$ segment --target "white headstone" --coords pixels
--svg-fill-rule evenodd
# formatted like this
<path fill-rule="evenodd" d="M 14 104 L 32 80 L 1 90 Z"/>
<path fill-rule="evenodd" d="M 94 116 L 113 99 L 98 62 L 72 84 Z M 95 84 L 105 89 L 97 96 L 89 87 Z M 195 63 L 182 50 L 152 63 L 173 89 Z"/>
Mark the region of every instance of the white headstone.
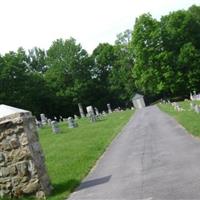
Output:
<path fill-rule="evenodd" d="M 78 104 L 80 114 L 83 119 L 85 116 L 83 108 L 81 103 Z"/>
<path fill-rule="evenodd" d="M 94 121 L 95 123 L 96 119 L 93 108 L 92 106 L 87 106 L 86 108 L 88 116 L 93 123 Z"/>
<path fill-rule="evenodd" d="M 59 133 L 60 131 L 57 121 L 52 121 L 51 124 L 52 129 L 53 133 Z"/>
<path fill-rule="evenodd" d="M 107 104 L 108 112 L 108 113 L 112 113 L 112 110 L 110 104 Z"/>

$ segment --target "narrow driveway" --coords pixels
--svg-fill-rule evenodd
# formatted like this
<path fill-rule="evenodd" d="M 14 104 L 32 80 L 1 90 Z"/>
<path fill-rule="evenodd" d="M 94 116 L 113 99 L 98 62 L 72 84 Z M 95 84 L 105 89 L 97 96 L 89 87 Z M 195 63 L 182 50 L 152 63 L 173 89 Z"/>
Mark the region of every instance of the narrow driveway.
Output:
<path fill-rule="evenodd" d="M 123 130 L 121 134 L 116 138 L 94 168 L 82 183 L 78 189 L 70 196 L 69 200 L 156 200 L 195 200 L 200 199 L 200 140 L 192 137 L 173 119 L 161 111 L 155 106 L 151 106 L 137 111 Z"/>

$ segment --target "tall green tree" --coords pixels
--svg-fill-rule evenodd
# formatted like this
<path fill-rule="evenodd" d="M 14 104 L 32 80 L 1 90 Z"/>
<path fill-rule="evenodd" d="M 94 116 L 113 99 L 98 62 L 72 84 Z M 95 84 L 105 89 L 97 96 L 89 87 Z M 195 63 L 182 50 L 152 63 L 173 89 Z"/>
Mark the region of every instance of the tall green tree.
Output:
<path fill-rule="evenodd" d="M 25 96 L 26 94 L 24 90 L 28 77 L 26 74 L 27 68 L 27 58 L 25 52 L 21 47 L 16 53 L 14 52 L 10 52 L 6 54 L 5 55 L 1 60 L 1 64 L 0 79 L 1 82 L 0 87 L 0 94 L 1 102 L 6 104 L 22 106 L 23 104 L 27 104 L 24 102 L 26 101 Z"/>
<path fill-rule="evenodd" d="M 199 80 L 200 74 L 200 50 L 196 49 L 194 45 L 191 42 L 189 43 L 184 44 L 180 50 L 180 53 L 178 57 L 178 67 L 180 71 L 184 74 L 184 82 L 187 83 L 183 85 L 186 87 L 183 91 L 183 87 L 182 90 L 183 92 L 187 92 L 189 93 L 191 91 L 197 90 L 198 87 L 199 89 L 200 82 L 200 78 Z"/>
<path fill-rule="evenodd" d="M 54 41 L 52 45 L 47 52 L 47 63 L 48 69 L 45 75 L 45 79 L 50 86 L 56 94 L 58 103 L 58 106 L 61 105 L 59 110 L 57 107 L 58 112 L 62 112 L 64 107 L 68 108 L 69 112 L 73 112 L 78 102 L 85 103 L 87 99 L 87 94 L 89 89 L 88 84 L 89 86 L 90 74 L 90 63 L 87 52 L 83 49 L 80 44 L 76 44 L 75 39 L 71 38 L 67 40 L 61 39 Z"/>
<path fill-rule="evenodd" d="M 144 14 L 137 19 L 133 31 L 131 44 L 132 48 L 132 52 L 135 56 L 135 64 L 133 68 L 133 75 L 135 80 L 135 84 L 138 90 L 149 96 L 150 95 L 160 97 L 185 96 L 193 88 L 198 88 L 195 74 L 199 74 L 198 64 L 199 60 L 198 54 L 199 50 L 199 34 L 197 30 L 199 30 L 199 7 L 193 6 L 188 11 L 182 10 L 170 13 L 170 14 L 162 17 L 160 21 L 154 20 L 150 14 Z M 186 60 L 183 56 L 188 57 Z"/>
<path fill-rule="evenodd" d="M 134 65 L 134 55 L 133 53 L 132 55 L 130 42 L 131 42 L 132 31 L 130 30 L 125 30 L 125 31 L 117 35 L 117 38 L 115 42 L 114 48 L 114 52 L 116 57 L 112 71 L 109 78 L 110 82 L 110 85 L 111 89 L 117 98 L 120 102 L 127 105 L 136 89 L 135 87 L 132 69 Z"/>
<path fill-rule="evenodd" d="M 28 51 L 28 56 L 29 62 L 28 60 L 29 66 L 29 70 L 32 72 L 37 72 L 42 74 L 46 72 L 48 68 L 46 63 L 46 59 L 47 55 L 46 56 L 46 51 L 36 47 Z"/>
<path fill-rule="evenodd" d="M 133 70 L 133 75 L 135 80 L 135 84 L 137 88 L 137 90 L 145 94 L 149 95 L 159 93 L 159 91 L 163 89 L 163 85 L 159 85 L 160 81 L 160 72 L 161 72 L 159 63 L 157 55 L 158 55 L 162 52 L 160 33 L 159 23 L 155 18 L 154 20 L 150 14 L 145 14 L 136 19 L 136 21 L 132 36 L 132 40 L 131 44 L 132 48 L 132 52 L 135 56 L 135 64 Z"/>

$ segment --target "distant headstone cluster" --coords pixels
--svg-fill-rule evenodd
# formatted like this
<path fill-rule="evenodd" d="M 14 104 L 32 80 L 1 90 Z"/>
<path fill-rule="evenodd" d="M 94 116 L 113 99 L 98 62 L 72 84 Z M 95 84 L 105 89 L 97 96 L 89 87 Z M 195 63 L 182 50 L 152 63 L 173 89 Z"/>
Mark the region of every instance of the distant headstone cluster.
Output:
<path fill-rule="evenodd" d="M 194 102 L 200 100 L 200 94 L 196 94 L 195 90 L 192 95 L 192 93 L 190 93 L 190 100 L 193 100 L 190 103 L 190 109 L 187 111 L 193 111 L 199 114 L 200 112 L 200 105 L 199 105 L 196 103 Z M 172 103 L 168 100 L 161 100 L 161 103 L 167 104 L 171 104 L 173 106 L 174 110 L 178 111 L 178 112 L 186 110 L 182 108 L 178 102 L 172 102 Z M 185 101 L 188 101 L 188 99 L 185 99 Z"/>
<path fill-rule="evenodd" d="M 193 95 L 191 92 L 190 95 L 190 100 L 200 100 L 200 94 L 196 94 L 196 91 L 193 91 Z"/>
<path fill-rule="evenodd" d="M 161 100 L 161 102 L 159 103 L 163 104 L 161 103 L 166 104 L 170 104 L 174 109 L 176 111 L 181 112 L 179 111 L 184 111 L 184 110 L 178 102 L 170 102 L 170 100 Z"/>
<path fill-rule="evenodd" d="M 87 117 L 91 122 L 95 122 L 99 120 L 102 120 L 109 112 L 109 114 L 113 112 L 109 103 L 107 105 L 107 112 L 105 111 L 103 111 L 100 113 L 97 107 L 89 106 L 86 107 L 86 109 L 87 113 L 85 114 L 81 103 L 79 103 L 78 106 L 80 117 L 83 118 Z M 48 119 L 43 112 L 40 115 L 40 121 L 36 120 L 36 124 L 38 128 L 40 128 L 47 125 L 51 126 L 52 130 L 52 132 L 56 134 L 61 132 L 60 131 L 60 130 L 58 121 L 56 117 L 54 117 L 54 120 Z M 74 117 L 63 118 L 61 115 L 59 118 L 59 122 L 64 121 L 67 123 L 69 128 L 74 128 L 78 127 L 78 121 L 79 117 L 76 115 L 72 116 Z M 124 111 L 119 108 L 117 108 L 114 110 L 115 112 L 120 111 Z"/>
<path fill-rule="evenodd" d="M 179 104 L 180 103 L 174 102 L 170 104 L 174 107 L 174 109 L 179 112 L 181 111 L 185 111 L 184 110 Z"/>
<path fill-rule="evenodd" d="M 200 106 L 192 102 L 190 104 L 190 109 L 194 111 L 199 114 L 200 112 Z"/>

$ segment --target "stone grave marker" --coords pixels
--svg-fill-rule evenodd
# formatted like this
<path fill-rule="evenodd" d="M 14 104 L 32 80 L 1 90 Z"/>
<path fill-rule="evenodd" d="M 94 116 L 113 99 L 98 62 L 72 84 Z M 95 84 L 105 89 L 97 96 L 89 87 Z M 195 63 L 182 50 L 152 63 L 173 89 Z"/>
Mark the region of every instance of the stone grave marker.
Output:
<path fill-rule="evenodd" d="M 108 113 L 112 113 L 112 110 L 110 104 L 107 104 L 108 112 Z"/>
<path fill-rule="evenodd" d="M 68 121 L 67 118 L 63 118 L 63 121 L 66 122 Z"/>
<path fill-rule="evenodd" d="M 51 126 L 51 119 L 48 119 L 47 121 L 49 126 Z"/>
<path fill-rule="evenodd" d="M 100 115 L 99 111 L 97 107 L 95 107 L 94 109 L 95 111 L 95 113 L 98 117 Z"/>
<path fill-rule="evenodd" d="M 42 127 L 42 123 L 36 119 L 36 121 L 35 119 L 37 129 L 41 128 Z"/>
<path fill-rule="evenodd" d="M 102 115 L 105 116 L 108 114 L 104 111 L 102 111 Z"/>
<path fill-rule="evenodd" d="M 40 194 L 45 195 L 49 195 L 52 189 L 48 175 L 45 166 L 45 162 L 43 153 L 41 147 L 39 143 L 35 117 L 32 116 L 31 112 L 4 105 L 0 105 L 0 171 L 0 183 L 1 189 L 0 194 L 2 197 L 7 196 L 14 197 L 18 197 L 25 194 L 29 195 L 34 194 L 37 196 Z"/>
<path fill-rule="evenodd" d="M 78 105 L 81 118 L 84 118 L 85 116 L 83 108 L 81 103 L 78 104 Z"/>
<path fill-rule="evenodd" d="M 45 115 L 46 114 L 41 113 L 43 114 L 40 114 L 41 121 L 42 125 L 46 125 L 47 123 L 47 119 Z"/>
<path fill-rule="evenodd" d="M 200 111 L 200 106 L 199 105 L 195 105 L 194 109 L 196 113 L 198 113 L 199 115 Z"/>
<path fill-rule="evenodd" d="M 60 131 L 59 126 L 57 121 L 51 121 L 51 125 L 53 133 L 59 133 Z"/>
<path fill-rule="evenodd" d="M 74 119 L 77 121 L 79 119 L 77 115 L 74 115 Z"/>
<path fill-rule="evenodd" d="M 74 128 L 78 126 L 78 125 L 75 120 L 71 117 L 68 117 L 68 127 L 70 128 Z"/>
<path fill-rule="evenodd" d="M 95 122 L 96 121 L 96 117 L 92 106 L 87 106 L 86 108 L 88 116 L 92 122 Z"/>
<path fill-rule="evenodd" d="M 190 106 L 191 110 L 194 110 L 195 108 L 195 106 L 193 102 L 190 102 Z"/>
<path fill-rule="evenodd" d="M 62 122 L 63 121 L 63 117 L 61 116 L 59 116 L 59 122 Z"/>

